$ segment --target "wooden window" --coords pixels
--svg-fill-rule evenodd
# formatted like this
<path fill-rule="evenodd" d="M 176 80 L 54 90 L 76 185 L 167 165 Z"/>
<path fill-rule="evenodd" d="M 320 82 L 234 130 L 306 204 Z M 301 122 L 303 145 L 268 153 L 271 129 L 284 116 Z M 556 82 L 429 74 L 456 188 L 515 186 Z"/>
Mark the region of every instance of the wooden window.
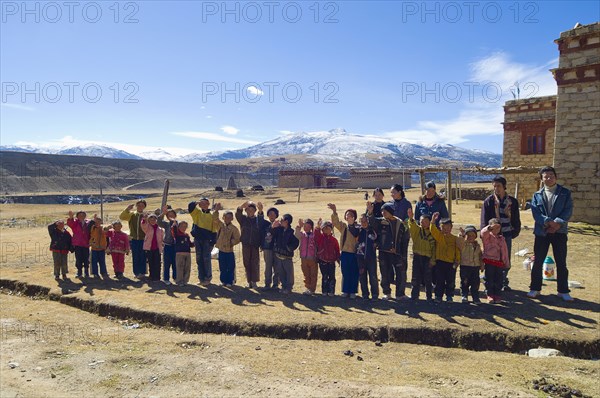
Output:
<path fill-rule="evenodd" d="M 545 133 L 523 133 L 522 146 L 521 151 L 522 155 L 545 154 Z"/>

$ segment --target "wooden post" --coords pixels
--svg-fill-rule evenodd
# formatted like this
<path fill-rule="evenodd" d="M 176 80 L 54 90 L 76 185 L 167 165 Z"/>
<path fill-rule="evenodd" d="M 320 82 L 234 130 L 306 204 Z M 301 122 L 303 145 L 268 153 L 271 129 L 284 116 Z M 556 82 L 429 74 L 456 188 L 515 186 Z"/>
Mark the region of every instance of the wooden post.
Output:
<path fill-rule="evenodd" d="M 425 193 L 425 174 L 423 170 L 420 170 L 419 172 L 420 180 L 420 184 L 422 195 L 426 194 Z"/>
<path fill-rule="evenodd" d="M 100 218 L 104 221 L 103 201 L 103 191 L 101 186 L 100 188 Z"/>
<path fill-rule="evenodd" d="M 163 192 L 161 204 L 161 211 L 162 213 L 162 208 L 167 204 L 167 200 L 170 182 L 167 178 L 164 183 L 164 187 Z"/>
<path fill-rule="evenodd" d="M 519 184 L 518 181 L 515 185 L 514 197 L 517 198 L 518 198 L 519 190 Z"/>
<path fill-rule="evenodd" d="M 459 194 L 458 182 L 460 178 L 460 172 L 457 171 L 457 178 L 454 185 L 455 185 L 455 198 L 456 204 L 458 204 Z"/>
<path fill-rule="evenodd" d="M 459 199 L 463 200 L 462 199 L 462 172 L 460 172 L 458 176 L 458 182 L 459 186 L 458 195 Z"/>
<path fill-rule="evenodd" d="M 300 197 L 301 189 L 299 186 L 298 190 L 298 194 L 297 203 L 300 203 Z"/>
<path fill-rule="evenodd" d="M 452 195 L 451 191 L 452 185 L 451 174 L 451 170 L 447 170 L 447 197 L 448 209 L 449 217 L 452 218 Z"/>

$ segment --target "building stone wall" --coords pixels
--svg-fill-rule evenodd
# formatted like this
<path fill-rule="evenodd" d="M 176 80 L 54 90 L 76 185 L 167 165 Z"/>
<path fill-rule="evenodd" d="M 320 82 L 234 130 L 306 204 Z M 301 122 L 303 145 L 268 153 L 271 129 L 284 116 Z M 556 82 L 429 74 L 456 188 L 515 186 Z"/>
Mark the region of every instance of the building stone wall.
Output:
<path fill-rule="evenodd" d="M 557 83 L 557 95 L 510 101 L 505 103 L 503 158 L 503 167 L 533 167 L 540 168 L 546 165 L 553 165 L 557 171 L 559 183 L 570 189 L 573 195 L 574 207 L 572 221 L 576 221 L 600 224 L 600 21 L 593 24 L 583 26 L 579 25 L 573 29 L 563 32 L 556 41 L 559 52 L 559 66 L 551 71 Z M 516 183 L 519 187 L 518 198 L 521 203 L 530 199 L 534 191 L 540 188 L 540 177 L 533 173 L 511 173 L 504 176 L 507 180 L 509 193 L 514 194 Z M 527 154 L 525 149 L 527 144 L 526 138 L 528 134 L 541 134 L 545 131 L 545 149 L 543 154 Z"/>
<path fill-rule="evenodd" d="M 557 170 L 559 183 L 571 189 L 574 202 L 574 211 L 572 220 L 600 224 L 600 22 L 590 25 L 582 26 L 562 33 L 559 39 L 555 40 L 558 45 L 560 53 L 558 68 L 552 71 L 557 82 L 558 92 L 556 115 L 556 134 L 554 150 L 554 165 Z"/>

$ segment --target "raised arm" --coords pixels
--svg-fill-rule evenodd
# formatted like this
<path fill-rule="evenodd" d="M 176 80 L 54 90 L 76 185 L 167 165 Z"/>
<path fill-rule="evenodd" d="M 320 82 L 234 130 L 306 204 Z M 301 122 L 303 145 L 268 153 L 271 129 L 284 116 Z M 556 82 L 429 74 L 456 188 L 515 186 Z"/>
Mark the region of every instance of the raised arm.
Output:
<path fill-rule="evenodd" d="M 119 218 L 124 221 L 128 221 L 131 219 L 132 215 L 131 209 L 132 210 L 134 206 L 134 204 L 130 204 L 121 212 Z"/>
<path fill-rule="evenodd" d="M 196 212 L 199 211 L 197 207 L 198 203 L 199 202 L 193 201 L 188 204 L 188 212 L 191 216 L 191 214 Z"/>
<path fill-rule="evenodd" d="M 490 238 L 490 234 L 491 234 L 489 230 L 490 228 L 489 226 L 485 226 L 485 227 L 481 229 L 480 233 L 484 247 L 489 240 Z"/>
<path fill-rule="evenodd" d="M 299 219 L 298 221 L 298 225 L 296 226 L 294 234 L 297 239 L 300 240 L 301 240 L 303 236 L 302 232 L 304 224 L 303 219 Z"/>
<path fill-rule="evenodd" d="M 235 216 L 236 219 L 240 225 L 245 221 L 247 217 L 243 214 L 243 210 L 247 208 L 248 204 L 248 201 L 246 201 L 236 209 Z"/>
<path fill-rule="evenodd" d="M 167 206 L 168 205 L 166 205 L 161 208 L 161 213 L 157 218 L 157 222 L 159 226 L 165 229 L 170 227 L 169 219 L 167 217 L 167 220 L 164 219 L 166 215 L 169 210 Z"/>
<path fill-rule="evenodd" d="M 343 222 L 341 222 L 337 213 L 337 209 L 335 204 L 331 203 L 327 204 L 328 208 L 332 210 L 332 213 L 331 218 L 333 226 L 341 232 L 346 228 L 346 224 Z"/>
<path fill-rule="evenodd" d="M 442 241 L 443 239 L 443 235 L 433 221 L 430 225 L 430 231 L 433 238 L 437 241 Z"/>
<path fill-rule="evenodd" d="M 57 230 L 56 226 L 56 222 L 53 222 L 47 226 L 48 232 L 50 237 L 53 238 L 54 236 L 55 231 Z"/>

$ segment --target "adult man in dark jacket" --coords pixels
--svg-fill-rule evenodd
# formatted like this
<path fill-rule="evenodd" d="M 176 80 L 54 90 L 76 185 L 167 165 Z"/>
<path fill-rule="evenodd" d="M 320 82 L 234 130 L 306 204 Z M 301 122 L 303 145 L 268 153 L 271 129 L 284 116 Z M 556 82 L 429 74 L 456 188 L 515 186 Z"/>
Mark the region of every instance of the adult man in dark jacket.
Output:
<path fill-rule="evenodd" d="M 519 234 L 521 229 L 521 224 L 519 206 L 517 199 L 507 194 L 506 189 L 506 178 L 498 176 L 493 179 L 493 188 L 494 192 L 484 200 L 481 212 L 481 218 L 480 229 L 486 227 L 491 219 L 496 218 L 500 220 L 501 226 L 501 234 L 505 239 L 507 245 L 510 262 L 511 254 L 512 240 L 516 238 Z M 503 290 L 510 290 L 508 277 L 509 267 L 503 271 Z"/>
<path fill-rule="evenodd" d="M 567 242 L 568 222 L 572 215 L 573 203 L 570 190 L 556 183 L 557 176 L 554 167 L 547 166 L 541 169 L 539 173 L 544 184 L 542 189 L 534 193 L 531 204 L 532 213 L 535 222 L 534 231 L 535 238 L 534 243 L 534 250 L 535 260 L 532 268 L 530 290 L 527 296 L 534 299 L 540 295 L 542 284 L 543 263 L 546 257 L 550 244 L 552 247 L 556 264 L 558 298 L 569 302 L 574 300 L 569 294 L 568 281 L 568 271 L 566 262 L 567 254 Z"/>

